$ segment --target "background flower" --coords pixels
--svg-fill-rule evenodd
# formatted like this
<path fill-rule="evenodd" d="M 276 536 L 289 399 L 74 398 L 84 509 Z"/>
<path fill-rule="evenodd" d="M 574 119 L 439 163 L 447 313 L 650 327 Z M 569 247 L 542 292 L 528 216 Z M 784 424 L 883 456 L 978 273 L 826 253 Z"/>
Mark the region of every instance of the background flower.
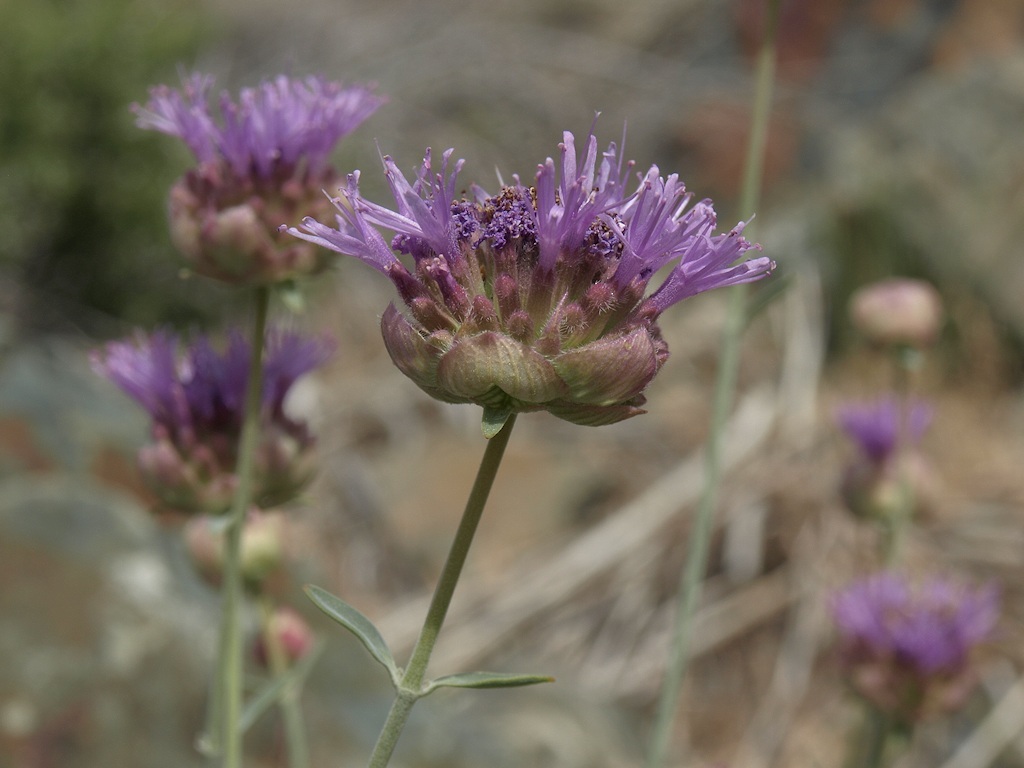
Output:
<path fill-rule="evenodd" d="M 905 405 L 892 396 L 885 396 L 873 402 L 846 404 L 837 409 L 836 418 L 843 430 L 866 459 L 879 464 L 889 460 L 896 452 L 902 439 L 907 446 L 917 446 L 930 425 L 934 414 L 933 406 L 923 401 L 918 401 Z"/>
<path fill-rule="evenodd" d="M 880 710 L 905 722 L 913 722 L 927 715 L 957 709 L 971 689 L 975 680 L 971 660 L 973 648 L 991 636 L 999 616 L 998 591 L 993 585 L 972 589 L 945 578 L 935 576 L 915 585 L 902 575 L 886 572 L 853 583 L 835 596 L 832 605 L 833 617 L 839 633 L 840 659 L 850 685 Z"/>
<path fill-rule="evenodd" d="M 152 442 L 139 451 L 139 464 L 147 481 L 166 505 L 182 511 L 218 514 L 228 510 L 237 480 L 234 474 L 252 349 L 239 332 L 231 332 L 224 351 L 217 351 L 207 337 L 200 337 L 179 355 L 179 339 L 169 332 L 159 331 L 151 335 L 137 334 L 132 340 L 111 343 L 92 357 L 94 370 L 114 382 L 148 412 L 152 420 Z M 306 339 L 293 332 L 276 330 L 268 333 L 263 367 L 264 382 L 254 498 L 259 505 L 270 506 L 292 499 L 313 476 L 312 439 L 306 424 L 291 418 L 284 412 L 285 397 L 295 381 L 327 360 L 332 347 L 323 339 Z"/>
<path fill-rule="evenodd" d="M 320 271 L 327 263 L 314 252 L 278 235 L 279 224 L 297 222 L 301 215 L 321 215 L 329 209 L 320 191 L 335 185 L 335 175 L 328 158 L 340 139 L 354 130 L 384 102 L 366 86 L 347 87 L 313 75 L 301 80 L 280 76 L 240 91 L 236 102 L 226 93 L 220 95 L 218 115 L 209 102 L 214 78 L 196 73 L 184 77 L 181 89 L 156 86 L 146 107 L 135 105 L 139 126 L 178 137 L 190 148 L 198 163 L 172 189 L 170 200 L 171 235 L 175 243 L 198 273 L 231 282 L 270 283 Z"/>
<path fill-rule="evenodd" d="M 857 450 L 843 468 L 840 491 L 848 508 L 859 516 L 884 520 L 893 520 L 904 514 L 919 513 L 934 508 L 940 497 L 940 481 L 930 461 L 919 445 L 930 425 L 935 411 L 931 404 L 920 400 L 905 403 L 893 396 L 886 396 L 872 402 L 847 403 L 836 410 L 836 419 Z"/>

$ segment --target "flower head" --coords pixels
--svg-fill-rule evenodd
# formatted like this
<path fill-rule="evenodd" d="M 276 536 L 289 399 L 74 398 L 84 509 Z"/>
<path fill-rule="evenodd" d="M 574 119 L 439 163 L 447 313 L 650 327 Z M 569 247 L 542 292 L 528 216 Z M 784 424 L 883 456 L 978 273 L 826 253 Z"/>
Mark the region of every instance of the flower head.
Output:
<path fill-rule="evenodd" d="M 326 216 L 330 208 L 322 202 L 321 189 L 335 185 L 336 176 L 327 159 L 340 139 L 354 130 L 384 102 L 364 86 L 347 87 L 317 76 L 299 80 L 281 76 L 241 91 L 236 102 L 225 92 L 219 99 L 219 119 L 210 104 L 213 77 L 196 73 L 183 78 L 182 88 L 154 87 L 146 106 L 134 105 L 138 126 L 179 137 L 194 154 L 198 164 L 173 187 L 170 198 L 171 236 L 198 273 L 231 282 L 269 283 L 319 271 L 327 264 L 316 252 L 278 234 L 280 224 L 298 222 L 300 212 Z"/>
<path fill-rule="evenodd" d="M 855 444 L 864 457 L 876 464 L 884 463 L 894 455 L 903 439 L 909 446 L 917 446 L 930 425 L 934 411 L 931 405 L 919 401 L 906 406 L 893 397 L 884 397 L 873 403 L 848 404 L 837 410 L 837 420 L 847 435 Z"/>
<path fill-rule="evenodd" d="M 560 147 L 560 160 L 546 159 L 527 186 L 517 176 L 493 196 L 474 186 L 467 198 L 455 192 L 463 161 L 453 161 L 450 149 L 438 161 L 429 151 L 411 182 L 389 156 L 384 158 L 385 175 L 395 202 L 393 209 L 366 200 L 359 192 L 359 172 L 352 173 L 337 200 L 336 228 L 307 217 L 292 235 L 361 260 L 391 279 L 406 309 L 389 306 L 382 317 L 383 338 L 394 363 L 427 393 L 446 402 L 477 403 L 498 418 L 514 412 L 544 410 L 571 422 L 592 425 L 608 424 L 642 413 L 643 391 L 667 358 L 668 350 L 655 321 L 666 308 L 704 290 L 758 280 L 775 267 L 768 258 L 740 259 L 753 245 L 742 237 L 742 222 L 726 234 L 715 234 L 716 216 L 709 200 L 695 204 L 676 174 L 663 178 L 656 166 L 638 177 L 634 189 L 626 189 L 633 163 L 623 163 L 614 144 L 599 156 L 596 138 L 589 135 L 579 155 L 572 134 L 566 132 Z M 647 290 L 655 272 L 670 270 L 659 287 Z M 398 255 L 411 256 L 411 269 Z M 389 243 L 381 230 L 395 233 Z"/>
<path fill-rule="evenodd" d="M 972 650 L 992 634 L 999 616 L 998 591 L 993 585 L 972 589 L 943 578 L 933 578 L 915 585 L 902 576 L 886 572 L 856 582 L 833 597 L 832 612 L 838 631 L 841 662 L 854 689 L 882 711 L 906 722 L 913 722 L 928 714 L 955 709 L 969 693 L 974 680 L 970 662 Z"/>
<path fill-rule="evenodd" d="M 906 404 L 889 395 L 874 402 L 845 405 L 837 410 L 836 419 L 857 450 L 844 469 L 840 490 L 845 503 L 856 515 L 885 521 L 894 519 L 901 514 L 923 511 L 933 506 L 938 495 L 938 481 L 934 469 L 920 448 L 920 442 L 931 423 L 934 410 L 930 404 L 920 401 Z"/>
<path fill-rule="evenodd" d="M 138 460 L 144 476 L 164 503 L 180 511 L 218 514 L 228 510 L 238 478 L 234 475 L 252 347 L 238 332 L 231 333 L 224 351 L 218 352 L 206 337 L 201 337 L 179 355 L 179 340 L 169 332 L 159 331 L 149 336 L 139 333 L 132 340 L 111 343 L 92 357 L 94 370 L 112 381 L 147 410 L 152 420 L 152 442 L 141 449 Z M 260 441 L 256 463 L 255 499 L 259 505 L 270 506 L 292 499 L 312 477 L 311 455 L 313 440 L 305 423 L 290 418 L 284 411 L 284 399 L 295 381 L 327 360 L 331 347 L 324 339 L 306 339 L 290 331 L 274 331 L 268 334 L 264 363 Z"/>

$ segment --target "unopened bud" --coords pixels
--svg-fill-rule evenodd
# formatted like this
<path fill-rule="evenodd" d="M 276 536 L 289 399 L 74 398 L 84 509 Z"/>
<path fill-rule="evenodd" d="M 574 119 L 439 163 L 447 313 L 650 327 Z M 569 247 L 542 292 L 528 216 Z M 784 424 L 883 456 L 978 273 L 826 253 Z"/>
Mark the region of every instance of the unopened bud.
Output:
<path fill-rule="evenodd" d="M 284 660 L 292 664 L 304 657 L 312 648 L 314 637 L 312 630 L 303 617 L 293 609 L 283 606 L 275 609 L 269 619 L 263 633 L 258 638 L 253 648 L 255 659 L 261 666 L 268 667 L 271 656 L 269 652 L 268 642 L 273 642 L 279 648 Z"/>
<path fill-rule="evenodd" d="M 936 340 L 942 323 L 943 311 L 941 299 L 936 289 L 929 282 L 905 278 L 893 278 L 868 285 L 855 292 L 850 300 L 849 309 L 851 320 L 856 328 L 871 342 L 879 345 L 912 347 L 917 349 L 928 347 Z"/>
<path fill-rule="evenodd" d="M 240 546 L 240 568 L 244 581 L 252 588 L 256 588 L 275 570 L 281 565 L 283 558 L 282 537 L 283 519 L 280 514 L 252 510 L 247 516 L 242 530 Z M 227 521 L 223 518 L 200 516 L 192 518 L 185 524 L 184 535 L 186 548 L 200 575 L 211 585 L 219 585 L 222 579 L 225 556 Z"/>

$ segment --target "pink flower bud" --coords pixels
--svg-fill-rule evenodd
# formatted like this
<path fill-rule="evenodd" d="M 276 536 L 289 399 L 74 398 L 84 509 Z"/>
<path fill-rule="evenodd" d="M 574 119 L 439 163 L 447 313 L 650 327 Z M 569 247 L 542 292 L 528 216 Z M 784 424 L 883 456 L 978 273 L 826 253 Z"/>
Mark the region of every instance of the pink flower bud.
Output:
<path fill-rule="evenodd" d="M 289 607 L 282 606 L 275 609 L 263 633 L 256 640 L 253 650 L 257 663 L 264 667 L 268 667 L 270 658 L 267 634 L 271 635 L 271 641 L 276 643 L 288 663 L 292 664 L 304 657 L 312 648 L 314 637 L 312 630 L 301 615 Z"/>
<path fill-rule="evenodd" d="M 930 346 L 938 336 L 943 317 L 942 302 L 936 289 L 929 283 L 919 280 L 903 278 L 893 278 L 868 285 L 856 291 L 850 299 L 849 310 L 852 323 L 868 340 L 875 344 L 921 348 Z"/>

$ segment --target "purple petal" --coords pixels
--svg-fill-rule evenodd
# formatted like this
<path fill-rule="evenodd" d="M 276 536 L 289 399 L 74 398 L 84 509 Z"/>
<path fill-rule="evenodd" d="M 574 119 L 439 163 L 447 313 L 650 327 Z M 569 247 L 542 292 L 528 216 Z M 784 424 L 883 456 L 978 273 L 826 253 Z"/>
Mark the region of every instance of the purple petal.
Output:
<path fill-rule="evenodd" d="M 282 75 L 251 88 L 241 89 L 236 102 L 225 91 L 219 99 L 220 122 L 215 118 L 208 99 L 213 83 L 212 77 L 195 73 L 183 78 L 180 92 L 163 85 L 152 89 L 150 102 L 145 107 L 133 106 L 140 127 L 156 130 L 181 138 L 201 163 L 223 160 L 237 177 L 246 178 L 252 175 L 265 180 L 272 178 L 281 167 L 294 172 L 301 164 L 310 173 L 317 174 L 323 169 L 330 153 L 340 139 L 351 132 L 382 105 L 383 100 L 365 86 L 346 87 L 319 77 L 309 77 L 304 80 L 291 79 Z"/>

